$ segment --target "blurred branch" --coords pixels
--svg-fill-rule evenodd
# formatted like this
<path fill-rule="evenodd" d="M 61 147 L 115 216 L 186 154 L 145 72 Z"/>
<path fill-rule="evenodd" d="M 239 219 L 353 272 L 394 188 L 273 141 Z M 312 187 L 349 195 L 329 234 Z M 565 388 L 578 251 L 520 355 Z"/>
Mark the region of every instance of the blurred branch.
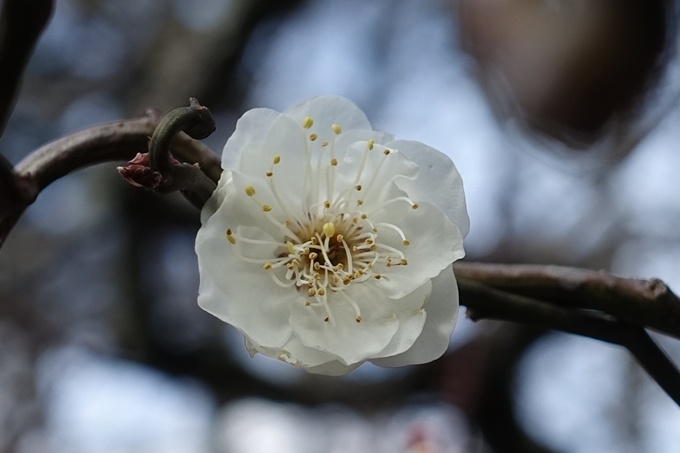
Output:
<path fill-rule="evenodd" d="M 52 13 L 54 0 L 3 0 L 0 12 L 0 136 L 3 132 L 13 108 L 22 75 L 40 35 Z"/>
<path fill-rule="evenodd" d="M 230 11 L 219 25 L 198 31 L 189 29 L 173 20 L 166 23 L 157 35 L 155 41 L 140 58 L 137 73 L 133 75 L 136 89 L 130 92 L 128 107 L 135 111 L 150 104 L 167 110 L 192 95 L 214 106 L 226 101 L 231 105 L 238 105 L 246 91 L 246 87 L 240 86 L 239 79 L 244 74 L 237 74 L 236 70 L 243 51 L 254 29 L 267 18 L 294 9 L 305 0 L 233 0 L 230 4 Z"/>
<path fill-rule="evenodd" d="M 642 327 L 628 324 L 617 320 L 605 314 L 577 309 L 555 306 L 532 298 L 500 291 L 459 275 L 458 279 L 462 305 L 468 308 L 467 314 L 472 320 L 491 319 L 515 322 L 528 325 L 573 333 L 605 341 L 626 347 L 636 358 L 640 364 L 675 402 L 680 406 L 680 372 L 665 354 L 653 341 Z"/>
<path fill-rule="evenodd" d="M 567 267 L 534 265 L 509 265 L 461 262 L 454 265 L 455 273 L 458 277 L 472 280 L 506 292 L 526 296 L 560 306 L 602 311 L 620 320 L 632 324 L 652 328 L 680 339 L 680 299 L 660 280 L 624 279 L 601 272 Z"/>

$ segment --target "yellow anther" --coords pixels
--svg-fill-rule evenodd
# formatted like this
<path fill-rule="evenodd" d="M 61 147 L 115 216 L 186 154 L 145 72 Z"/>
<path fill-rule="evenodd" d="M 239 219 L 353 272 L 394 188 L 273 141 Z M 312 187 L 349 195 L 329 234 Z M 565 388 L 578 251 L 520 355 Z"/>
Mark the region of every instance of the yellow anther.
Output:
<path fill-rule="evenodd" d="M 247 185 L 245 188 L 245 192 L 247 195 L 247 196 L 251 197 L 255 195 L 255 188 L 251 185 Z"/>
<path fill-rule="evenodd" d="M 400 262 L 400 264 L 405 266 L 405 265 L 409 264 L 408 263 L 406 259 L 401 259 Z"/>
<path fill-rule="evenodd" d="M 315 296 L 316 294 L 316 290 L 314 288 L 310 288 L 308 291 L 308 295 L 311 297 Z"/>
<path fill-rule="evenodd" d="M 325 290 L 324 288 L 320 288 L 317 292 L 318 295 L 323 296 L 326 294 Z"/>
<path fill-rule="evenodd" d="M 306 308 L 307 307 L 311 306 L 311 301 L 307 300 L 305 303 Z"/>
<path fill-rule="evenodd" d="M 364 201 L 362 199 L 358 199 L 357 202 L 358 205 L 363 205 Z"/>
<path fill-rule="evenodd" d="M 290 254 L 295 254 L 294 244 L 290 241 L 287 241 L 286 243 L 287 249 Z"/>
<path fill-rule="evenodd" d="M 392 152 L 388 149 L 385 149 L 384 152 L 385 155 L 388 155 Z"/>
<path fill-rule="evenodd" d="M 264 264 L 263 267 L 266 270 L 270 270 L 272 268 L 272 264 L 268 262 Z"/>
<path fill-rule="evenodd" d="M 287 227 L 288 226 L 291 224 L 291 220 L 290 219 L 286 219 L 284 223 Z"/>
<path fill-rule="evenodd" d="M 319 255 L 315 252 L 311 252 L 310 254 L 309 252 L 309 259 L 312 260 L 316 259 L 318 256 Z"/>
<path fill-rule="evenodd" d="M 312 237 L 310 240 L 310 241 L 313 245 L 317 245 L 318 243 L 318 239 L 316 237 Z"/>
<path fill-rule="evenodd" d="M 328 222 L 323 225 L 323 233 L 324 233 L 326 237 L 332 237 L 335 233 L 335 226 L 333 222 Z"/>
<path fill-rule="evenodd" d="M 360 323 L 362 319 L 361 316 L 356 316 L 355 321 L 358 323 Z"/>
<path fill-rule="evenodd" d="M 317 140 L 318 136 L 317 134 L 313 133 L 311 135 L 310 133 L 309 139 L 310 137 L 310 141 L 314 141 Z"/>
<path fill-rule="evenodd" d="M 319 262 L 315 262 L 313 267 L 316 271 L 320 270 L 321 266 Z M 319 274 L 314 274 L 317 275 Z"/>
<path fill-rule="evenodd" d="M 343 284 L 346 286 L 350 284 L 351 282 L 351 278 L 349 277 L 345 277 L 343 281 Z"/>
<path fill-rule="evenodd" d="M 313 124 L 313 119 L 310 117 L 308 116 L 304 118 L 303 122 L 303 126 L 306 130 L 307 129 L 311 128 Z"/>
<path fill-rule="evenodd" d="M 367 214 L 363 213 L 362 215 L 361 213 L 361 219 L 367 219 Z"/>
<path fill-rule="evenodd" d="M 410 241 L 406 239 L 405 238 L 402 242 L 402 244 L 406 246 L 410 245 Z"/>
<path fill-rule="evenodd" d="M 333 158 L 330 162 L 332 166 L 337 166 L 338 162 L 337 159 Z"/>
<path fill-rule="evenodd" d="M 367 143 L 368 149 L 371 150 L 374 148 L 375 140 L 373 139 L 369 139 Z"/>
<path fill-rule="evenodd" d="M 415 203 L 412 205 L 412 209 L 418 209 L 419 205 Z"/>
<path fill-rule="evenodd" d="M 269 171 L 267 171 L 266 174 L 267 177 L 271 177 L 273 176 L 273 172 Z"/>
<path fill-rule="evenodd" d="M 355 187 L 355 188 L 357 191 L 361 191 L 362 190 L 362 186 L 361 184 L 357 184 Z"/>
<path fill-rule="evenodd" d="M 354 217 L 352 220 L 353 223 L 356 224 L 358 223 L 358 218 Z"/>
<path fill-rule="evenodd" d="M 327 199 L 324 203 L 324 207 L 327 209 L 329 209 L 331 205 L 329 201 Z"/>
<path fill-rule="evenodd" d="M 281 159 L 280 156 L 281 155 L 275 155 L 273 159 L 273 163 L 274 165 L 279 164 Z"/>
<path fill-rule="evenodd" d="M 333 131 L 336 135 L 339 135 L 342 131 L 341 127 L 337 124 L 333 124 L 331 127 Z"/>
<path fill-rule="evenodd" d="M 263 211 L 266 212 L 270 212 L 272 209 L 272 207 L 268 205 L 263 205 L 262 208 Z"/>
<path fill-rule="evenodd" d="M 229 228 L 226 233 L 226 237 L 231 244 L 235 244 L 236 243 L 236 239 L 235 238 L 232 234 L 232 232 Z"/>
<path fill-rule="evenodd" d="M 326 141 L 322 141 L 321 145 L 322 147 L 326 147 L 328 144 L 328 142 Z"/>
<path fill-rule="evenodd" d="M 340 243 L 343 241 L 344 237 L 342 234 L 338 234 L 336 238 L 337 242 Z"/>

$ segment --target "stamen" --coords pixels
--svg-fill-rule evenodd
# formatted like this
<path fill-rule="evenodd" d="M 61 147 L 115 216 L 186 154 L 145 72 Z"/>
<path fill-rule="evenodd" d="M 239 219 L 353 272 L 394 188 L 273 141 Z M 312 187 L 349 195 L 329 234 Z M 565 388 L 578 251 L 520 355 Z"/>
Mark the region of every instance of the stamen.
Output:
<path fill-rule="evenodd" d="M 247 185 L 245 188 L 245 192 L 247 196 L 252 197 L 254 196 L 256 192 L 254 187 L 251 185 Z"/>
<path fill-rule="evenodd" d="M 281 155 L 275 155 L 273 159 L 273 164 L 275 165 L 279 164 L 281 159 L 280 156 Z"/>
<path fill-rule="evenodd" d="M 337 124 L 333 124 L 331 127 L 334 133 L 337 135 L 341 134 L 342 130 L 341 127 Z"/>
<path fill-rule="evenodd" d="M 310 117 L 308 116 L 304 118 L 303 122 L 303 126 L 306 130 L 307 129 L 311 128 L 313 124 L 313 119 Z"/>
<path fill-rule="evenodd" d="M 314 142 L 315 141 L 317 140 L 318 136 L 317 134 L 313 133 L 309 136 L 310 141 Z"/>

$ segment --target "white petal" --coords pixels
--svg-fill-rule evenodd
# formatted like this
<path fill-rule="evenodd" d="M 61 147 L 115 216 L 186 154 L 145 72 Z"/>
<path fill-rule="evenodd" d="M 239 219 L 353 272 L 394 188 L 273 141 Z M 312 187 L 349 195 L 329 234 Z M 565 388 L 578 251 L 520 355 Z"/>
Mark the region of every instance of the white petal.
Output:
<path fill-rule="evenodd" d="M 332 128 L 333 123 L 339 125 L 343 132 L 348 132 L 353 129 L 367 130 L 371 130 L 372 128 L 365 114 L 353 103 L 344 97 L 332 96 L 321 96 L 310 99 L 299 104 L 283 112 L 283 114 L 292 118 L 297 124 L 302 125 L 305 118 L 309 117 L 313 119 L 314 123 L 307 133 L 316 133 L 319 141 L 327 141 L 330 143 L 335 135 Z"/>
<path fill-rule="evenodd" d="M 277 359 L 298 367 L 307 368 L 320 366 L 332 361 L 337 361 L 337 356 L 320 350 L 303 345 L 299 338 L 294 333 L 285 344 L 279 348 L 270 348 L 261 346 L 251 343 L 253 350 L 269 357 Z"/>
<path fill-rule="evenodd" d="M 318 366 L 307 368 L 307 371 L 314 374 L 319 374 L 331 376 L 341 376 L 346 374 L 352 371 L 360 366 L 364 362 L 359 362 L 355 364 L 349 366 L 342 363 L 338 361 L 333 361 Z"/>
<path fill-rule="evenodd" d="M 373 356 L 373 358 L 388 357 L 400 354 L 412 347 L 414 343 L 421 334 L 426 320 L 426 313 L 422 308 L 431 296 L 432 284 L 429 280 L 420 287 L 400 300 L 394 300 L 395 312 L 399 320 L 399 328 L 386 348 L 379 353 Z"/>
<path fill-rule="evenodd" d="M 376 209 L 387 197 L 386 190 L 392 189 L 394 196 L 408 195 L 402 191 L 395 192 L 396 187 L 393 183 L 396 177 L 415 178 L 418 171 L 417 165 L 410 161 L 403 155 L 397 152 L 392 152 L 388 155 L 384 155 L 385 147 L 376 143 L 369 152 L 366 141 L 354 142 L 349 148 L 346 156 L 338 167 L 338 193 L 347 188 L 353 188 L 355 184 L 361 185 L 362 189 L 354 194 L 358 198 L 362 199 L 364 203 L 362 207 L 366 212 Z"/>
<path fill-rule="evenodd" d="M 404 252 L 408 265 L 387 267 L 380 260 L 372 270 L 388 277 L 377 281 L 379 285 L 391 298 L 400 298 L 414 290 L 426 281 L 435 277 L 454 261 L 464 256 L 463 239 L 457 227 L 434 205 L 424 202 L 415 210 L 405 203 L 394 203 L 375 213 L 372 218 L 376 225 L 378 232 L 377 242 L 388 245 Z M 410 243 L 407 247 L 403 245 L 401 236 L 387 227 L 380 226 L 379 222 L 392 223 L 401 229 Z"/>
<path fill-rule="evenodd" d="M 251 145 L 262 141 L 271 125 L 281 114 L 271 109 L 259 108 L 247 111 L 237 122 L 236 127 L 234 132 L 228 140 L 224 148 L 222 155 L 222 169 L 234 169 L 242 152 Z"/>
<path fill-rule="evenodd" d="M 390 357 L 371 360 L 374 364 L 387 367 L 391 367 L 426 363 L 435 360 L 445 353 L 448 346 L 450 337 L 457 321 L 459 304 L 458 292 L 455 278 L 452 270 L 452 266 L 448 266 L 439 276 L 432 280 L 432 294 L 425 307 L 427 318 L 421 334 L 410 349 L 401 354 Z"/>
<path fill-rule="evenodd" d="M 443 210 L 450 220 L 457 225 L 463 237 L 467 235 L 469 228 L 469 219 L 466 208 L 462 179 L 454 164 L 449 157 L 437 150 L 419 142 L 403 140 L 395 140 L 386 146 L 396 148 L 419 166 L 419 172 L 417 180 L 400 180 L 396 183 L 400 188 L 406 191 L 411 199 L 416 202 L 428 201 Z"/>
<path fill-rule="evenodd" d="M 389 343 L 399 327 L 399 321 L 393 310 L 392 301 L 371 282 L 364 282 L 344 290 L 361 308 L 361 322 L 356 322 L 356 313 L 350 304 L 343 300 L 339 294 L 330 294 L 328 303 L 334 322 L 324 322 L 327 313 L 323 306 L 298 304 L 292 305 L 290 322 L 303 344 L 337 355 L 342 363 L 350 365 L 363 361 L 383 350 Z"/>
<path fill-rule="evenodd" d="M 247 334 L 250 339 L 257 344 L 275 347 L 283 346 L 290 336 L 291 328 L 287 321 L 290 313 L 289 307 L 299 296 L 294 288 L 284 289 L 276 285 L 261 264 L 246 263 L 231 254 L 225 234 L 226 227 L 223 222 L 222 216 L 218 214 L 212 216 L 199 231 L 196 242 L 196 252 L 198 256 L 200 279 L 198 303 L 203 309 Z M 261 233 L 257 239 L 271 239 L 267 234 Z M 247 233 L 252 234 L 255 229 L 251 227 Z M 245 227 L 239 227 L 239 231 L 244 231 Z M 262 256 L 267 256 L 266 249 Z"/>
<path fill-rule="evenodd" d="M 267 172 L 271 170 L 278 189 L 283 196 L 292 196 L 298 199 L 302 197 L 303 182 L 306 169 L 306 157 L 304 133 L 302 127 L 285 115 L 280 115 L 271 125 L 260 143 L 243 150 L 239 164 L 238 170 L 245 175 L 265 181 Z M 278 156 L 279 164 L 273 165 L 274 158 Z"/>

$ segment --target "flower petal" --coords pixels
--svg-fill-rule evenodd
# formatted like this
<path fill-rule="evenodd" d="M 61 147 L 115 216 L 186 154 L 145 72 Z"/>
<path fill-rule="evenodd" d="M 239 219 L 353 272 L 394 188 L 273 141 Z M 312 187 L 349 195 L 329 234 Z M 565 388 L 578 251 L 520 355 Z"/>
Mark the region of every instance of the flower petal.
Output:
<path fill-rule="evenodd" d="M 427 201 L 440 208 L 459 229 L 463 237 L 467 235 L 469 228 L 469 219 L 466 208 L 462 179 L 454 164 L 449 157 L 435 149 L 416 141 L 397 140 L 387 144 L 387 146 L 396 148 L 419 166 L 419 174 L 416 180 L 401 179 L 396 183 L 400 188 L 408 193 L 412 200 L 418 203 Z"/>
<path fill-rule="evenodd" d="M 373 219 L 377 229 L 379 242 L 403 252 L 408 265 L 386 267 L 386 263 L 378 262 L 374 268 L 375 272 L 382 274 L 387 278 L 378 280 L 378 285 L 392 298 L 400 298 L 422 285 L 425 281 L 433 278 L 454 261 L 464 256 L 463 239 L 457 227 L 437 207 L 425 201 L 415 210 L 405 203 L 393 203 L 386 206 L 369 218 Z M 408 246 L 403 245 L 401 236 L 386 226 L 381 226 L 381 223 L 389 223 L 399 227 L 409 242 Z"/>
<path fill-rule="evenodd" d="M 330 95 L 311 98 L 283 112 L 283 114 L 291 118 L 298 124 L 302 125 L 306 117 L 310 117 L 313 121 L 313 125 L 308 130 L 309 133 L 316 133 L 319 141 L 326 141 L 330 143 L 335 135 L 332 126 L 336 123 L 344 133 L 354 129 L 367 130 L 372 130 L 369 120 L 363 112 L 354 103 L 347 99 L 342 97 Z"/>
<path fill-rule="evenodd" d="M 344 365 L 351 365 L 362 361 L 382 351 L 389 343 L 399 326 L 399 321 L 393 310 L 392 301 L 370 281 L 359 285 L 354 285 L 342 291 L 361 307 L 361 322 L 356 322 L 356 312 L 341 294 L 330 294 L 328 304 L 332 320 L 328 322 L 323 321 L 328 314 L 323 306 L 315 305 L 294 304 L 291 310 L 290 323 L 303 344 L 336 355 Z"/>
<path fill-rule="evenodd" d="M 307 368 L 320 366 L 332 361 L 336 361 L 339 359 L 335 355 L 313 348 L 303 345 L 298 336 L 293 333 L 288 341 L 281 348 L 276 348 L 264 347 L 250 342 L 250 348 L 257 352 L 269 357 L 283 361 L 297 367 Z"/>
<path fill-rule="evenodd" d="M 198 233 L 196 244 L 196 251 L 199 261 L 200 283 L 198 300 L 199 306 L 220 319 L 232 325 L 248 336 L 255 343 L 272 347 L 281 347 L 291 335 L 291 328 L 287 320 L 290 312 L 289 306 L 299 297 L 297 291 L 293 288 L 286 290 L 276 285 L 261 264 L 246 263 L 233 255 L 229 249 L 229 242 L 225 237 L 225 227 L 222 215 L 213 215 Z M 254 239 L 271 240 L 271 237 L 260 230 L 250 227 L 239 227 L 238 232 L 250 235 Z"/>
<path fill-rule="evenodd" d="M 388 357 L 400 354 L 412 347 L 414 343 L 421 334 L 426 320 L 426 313 L 422 308 L 429 298 L 432 290 L 432 283 L 428 280 L 416 290 L 401 299 L 394 301 L 395 312 L 399 320 L 399 328 L 388 345 L 379 353 L 373 356 L 373 358 Z"/>
<path fill-rule="evenodd" d="M 331 376 L 341 376 L 346 374 L 352 371 L 360 366 L 364 362 L 359 362 L 349 366 L 344 364 L 339 361 L 335 360 L 324 364 L 312 367 L 307 368 L 307 371 L 314 374 L 321 374 Z"/>
<path fill-rule="evenodd" d="M 255 143 L 261 142 L 272 124 L 281 114 L 273 110 L 264 108 L 258 108 L 247 111 L 237 122 L 235 130 L 225 145 L 222 155 L 222 169 L 234 169 L 244 149 Z"/>
<path fill-rule="evenodd" d="M 432 292 L 430 298 L 425 306 L 427 317 L 421 334 L 410 349 L 403 353 L 390 357 L 375 359 L 370 360 L 376 365 L 388 367 L 392 367 L 425 363 L 435 360 L 444 354 L 448 346 L 450 337 L 454 329 L 458 317 L 459 299 L 456 281 L 451 266 L 447 266 L 437 277 L 432 280 Z"/>

